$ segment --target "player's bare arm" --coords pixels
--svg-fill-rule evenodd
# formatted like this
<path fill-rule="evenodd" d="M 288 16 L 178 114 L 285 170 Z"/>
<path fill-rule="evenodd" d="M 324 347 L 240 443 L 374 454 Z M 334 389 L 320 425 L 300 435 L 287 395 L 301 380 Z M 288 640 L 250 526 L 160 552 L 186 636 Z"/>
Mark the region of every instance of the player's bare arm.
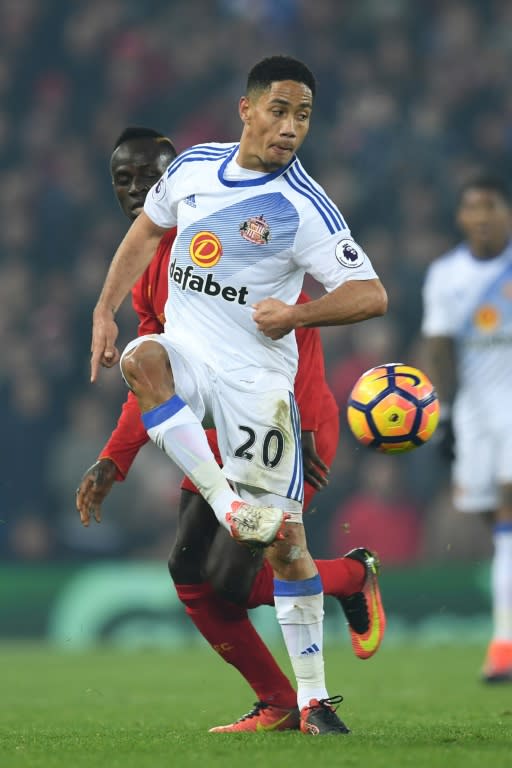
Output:
<path fill-rule="evenodd" d="M 91 382 L 96 381 L 100 366 L 111 367 L 119 361 L 119 353 L 115 345 L 118 333 L 118 328 L 114 318 L 115 313 L 130 290 L 151 261 L 160 240 L 166 230 L 154 224 L 143 211 L 133 223 L 116 252 L 111 264 L 99 299 L 93 313 L 93 324 L 91 354 Z"/>
<path fill-rule="evenodd" d="M 368 280 L 349 280 L 331 292 L 314 301 L 298 305 L 288 305 L 276 299 L 269 298 L 255 304 L 253 318 L 260 332 L 274 340 L 278 340 L 297 327 L 311 327 L 345 325 L 358 322 L 385 314 L 387 307 L 387 294 L 379 278 Z"/>
<path fill-rule="evenodd" d="M 440 404 L 440 417 L 438 426 L 432 442 L 437 446 L 441 457 L 451 462 L 455 457 L 455 436 L 452 418 L 452 408 L 456 393 L 457 385 L 457 377 L 456 373 L 457 367 L 455 345 L 454 339 L 449 336 L 433 336 L 425 339 L 426 354 L 428 373 L 436 389 Z"/>
<path fill-rule="evenodd" d="M 84 474 L 76 493 L 76 507 L 79 512 L 81 523 L 87 528 L 89 524 L 92 515 L 98 524 L 101 520 L 101 505 L 111 489 L 116 477 L 117 467 L 111 459 L 103 458 L 94 463 Z"/>
<path fill-rule="evenodd" d="M 433 336 L 425 339 L 425 345 L 428 370 L 428 374 L 432 380 L 436 388 L 440 402 L 446 405 L 452 405 L 457 386 L 456 375 L 456 360 L 454 340 L 448 336 Z"/>

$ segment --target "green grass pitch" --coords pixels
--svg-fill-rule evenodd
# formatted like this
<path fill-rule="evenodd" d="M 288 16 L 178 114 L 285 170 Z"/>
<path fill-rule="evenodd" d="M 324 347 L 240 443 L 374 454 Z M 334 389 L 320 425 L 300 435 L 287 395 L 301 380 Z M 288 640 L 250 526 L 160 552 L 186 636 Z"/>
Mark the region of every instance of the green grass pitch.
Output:
<path fill-rule="evenodd" d="M 330 694 L 344 694 L 340 714 L 353 731 L 349 736 L 315 739 L 295 732 L 229 736 L 206 733 L 209 726 L 231 721 L 251 708 L 255 696 L 238 674 L 206 648 L 184 652 L 95 650 L 88 653 L 64 653 L 43 648 L 0 647 L 0 765 L 4 768 L 67 768 L 104 766 L 108 768 L 183 768 L 189 766 L 233 768 L 313 767 L 336 766 L 364 768 L 433 768 L 500 768 L 512 765 L 512 683 L 487 688 L 477 680 L 484 648 L 446 646 L 437 648 L 383 647 L 375 658 L 365 661 L 356 660 L 345 643 L 341 648 L 327 648 L 326 657 Z M 288 663 L 280 648 L 277 656 L 289 673 Z"/>

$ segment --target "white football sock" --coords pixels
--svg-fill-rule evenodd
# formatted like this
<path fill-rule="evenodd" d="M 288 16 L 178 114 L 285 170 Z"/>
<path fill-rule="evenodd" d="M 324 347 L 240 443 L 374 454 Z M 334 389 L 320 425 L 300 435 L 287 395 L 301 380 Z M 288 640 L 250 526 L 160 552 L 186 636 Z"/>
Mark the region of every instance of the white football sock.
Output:
<path fill-rule="evenodd" d="M 494 554 L 492 564 L 492 593 L 494 628 L 493 639 L 499 641 L 512 642 L 512 523 L 499 523 L 494 528 Z"/>
<path fill-rule="evenodd" d="M 217 463 L 208 443 L 206 434 L 200 422 L 188 405 L 175 395 L 166 402 L 147 412 L 142 414 L 142 419 L 149 436 L 158 447 L 165 452 L 192 481 L 213 509 L 219 522 L 229 530 L 229 526 L 226 521 L 226 513 L 230 511 L 232 502 L 240 501 L 240 497 L 234 493 Z"/>
<path fill-rule="evenodd" d="M 297 682 L 297 701 L 299 709 L 309 705 L 311 699 L 324 699 L 328 697 L 325 681 L 323 653 L 323 596 L 321 580 L 318 574 L 310 579 L 290 582 L 274 579 L 274 598 L 277 618 L 280 625 Z"/>

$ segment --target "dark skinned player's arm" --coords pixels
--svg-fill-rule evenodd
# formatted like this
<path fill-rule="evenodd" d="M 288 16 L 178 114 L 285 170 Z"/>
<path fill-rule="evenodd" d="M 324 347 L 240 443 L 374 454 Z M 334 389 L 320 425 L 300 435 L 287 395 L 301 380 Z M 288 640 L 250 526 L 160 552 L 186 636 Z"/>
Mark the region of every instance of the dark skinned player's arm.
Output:
<path fill-rule="evenodd" d="M 455 346 L 453 338 L 446 336 L 434 336 L 425 338 L 425 349 L 427 365 L 427 373 L 431 379 L 438 394 L 439 400 L 442 405 L 452 406 L 457 387 L 456 359 Z"/>

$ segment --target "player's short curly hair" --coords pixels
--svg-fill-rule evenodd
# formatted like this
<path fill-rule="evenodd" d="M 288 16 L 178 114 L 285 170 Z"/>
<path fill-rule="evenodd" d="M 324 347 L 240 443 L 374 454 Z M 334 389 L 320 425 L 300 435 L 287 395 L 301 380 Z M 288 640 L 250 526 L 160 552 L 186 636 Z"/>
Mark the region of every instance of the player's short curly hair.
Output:
<path fill-rule="evenodd" d="M 157 142 L 162 143 L 173 157 L 177 157 L 177 152 L 173 143 L 170 138 L 167 137 L 163 134 L 153 129 L 139 126 L 128 126 L 118 137 L 115 142 L 113 149 L 114 152 L 119 146 L 128 141 L 138 139 L 148 138 L 155 139 Z"/>
<path fill-rule="evenodd" d="M 297 82 L 305 84 L 311 91 L 313 96 L 315 96 L 316 88 L 316 81 L 314 76 L 307 66 L 302 62 L 292 57 L 281 55 L 275 55 L 262 60 L 253 67 L 249 73 L 247 83 L 247 93 L 253 91 L 267 89 L 275 81 L 291 80 Z"/>
<path fill-rule="evenodd" d="M 512 194 L 510 186 L 505 178 L 498 173 L 490 170 L 481 170 L 476 172 L 465 180 L 460 188 L 459 197 L 459 203 L 461 202 L 465 192 L 471 189 L 480 189 L 492 191 L 496 193 L 509 205 L 512 201 Z"/>

